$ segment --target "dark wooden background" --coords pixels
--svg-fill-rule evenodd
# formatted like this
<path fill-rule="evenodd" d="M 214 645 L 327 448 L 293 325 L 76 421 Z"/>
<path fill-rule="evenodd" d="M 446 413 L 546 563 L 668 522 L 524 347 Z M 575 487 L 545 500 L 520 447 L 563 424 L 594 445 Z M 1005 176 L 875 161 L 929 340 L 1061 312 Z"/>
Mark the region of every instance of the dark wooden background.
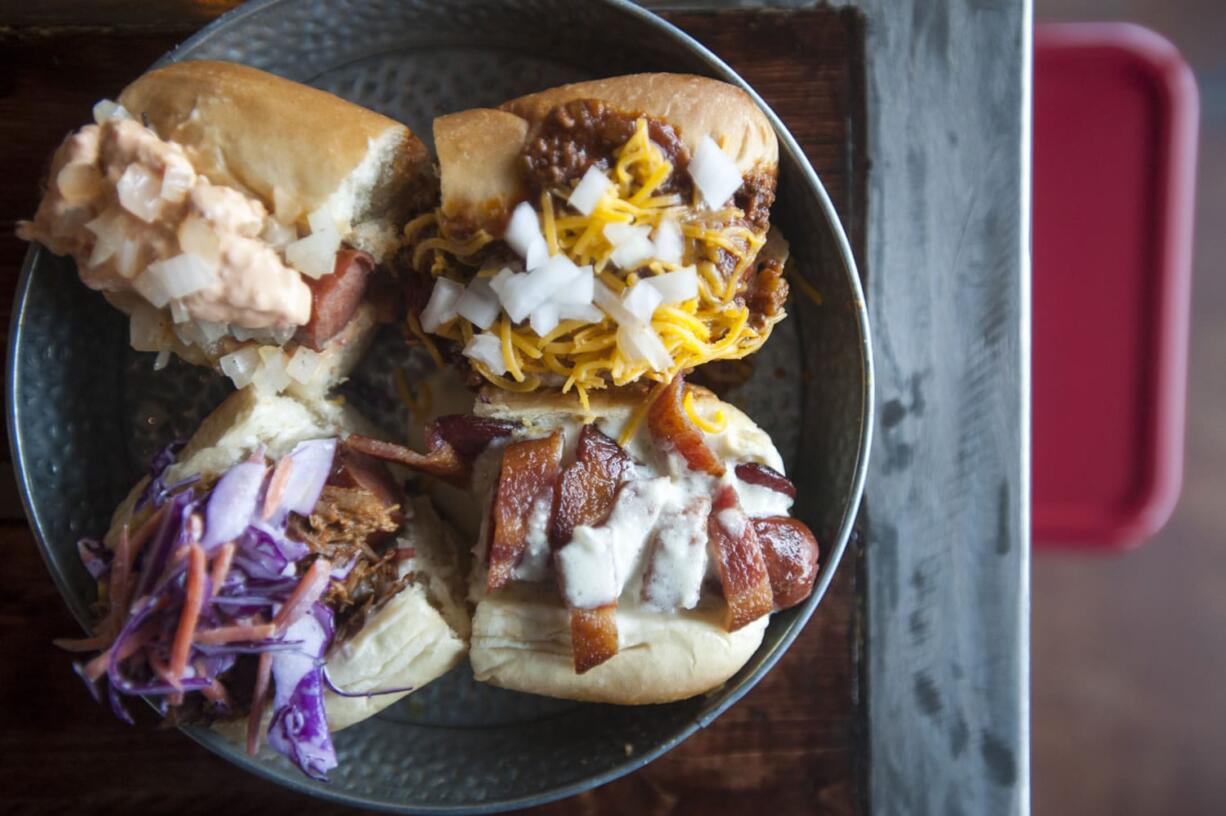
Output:
<path fill-rule="evenodd" d="M 72 812 L 281 813 L 307 808 L 318 814 L 340 810 L 282 790 L 228 765 L 177 733 L 157 729 L 150 716 L 133 729 L 116 722 L 105 708 L 94 704 L 50 639 L 78 632 L 43 566 L 23 516 L 6 466 L 0 486 L 0 650 L 0 810 L 28 813 Z M 823 604 L 788 654 L 753 692 L 707 729 L 644 770 L 598 790 L 542 809 L 549 813 L 863 813 L 862 705 L 858 698 L 857 634 L 862 624 L 857 586 L 862 550 L 853 542 Z M 19 11 L 13 3 L 0 6 L 0 239 L 0 319 L 5 329 L 25 247 L 13 235 L 15 221 L 33 212 L 46 159 L 63 134 L 85 121 L 95 100 L 112 95 L 171 46 L 232 4 L 227 1 L 53 0 Z M 734 12 L 667 15 L 733 65 L 778 112 L 809 155 L 847 225 L 858 255 L 863 256 L 864 155 L 862 27 L 852 11 L 813 10 L 800 12 Z"/>

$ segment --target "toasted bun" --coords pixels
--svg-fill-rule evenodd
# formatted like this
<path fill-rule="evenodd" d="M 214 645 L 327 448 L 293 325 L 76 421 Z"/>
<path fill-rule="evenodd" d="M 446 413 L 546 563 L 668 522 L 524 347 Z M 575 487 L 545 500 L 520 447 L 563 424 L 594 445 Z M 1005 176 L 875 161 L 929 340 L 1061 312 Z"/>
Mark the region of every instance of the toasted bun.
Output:
<path fill-rule="evenodd" d="M 561 86 L 504 103 L 498 110 L 474 109 L 443 117 L 435 121 L 434 134 L 442 184 L 442 213 L 447 219 L 483 228 L 500 236 L 510 207 L 525 197 L 522 172 L 518 165 L 521 151 L 551 110 L 566 102 L 587 99 L 603 101 L 614 109 L 630 114 L 645 114 L 672 125 L 691 154 L 706 135 L 719 142 L 744 175 L 757 172 L 775 177 L 778 165 L 778 147 L 775 133 L 763 112 L 743 90 L 723 82 L 694 75 L 655 73 L 622 76 Z"/>
<path fill-rule="evenodd" d="M 647 397 L 648 390 L 642 386 L 589 392 L 591 412 L 585 411 L 575 395 L 545 390 L 518 393 L 487 387 L 480 392 L 474 408 L 477 415 L 522 422 L 524 436 L 532 437 L 544 435 L 559 427 L 565 428 L 570 442 L 583 424 L 593 420 L 607 436 L 618 439 L 635 411 Z M 756 461 L 782 471 L 782 459 L 768 434 L 737 407 L 721 400 L 707 389 L 694 385 L 686 385 L 693 395 L 696 410 L 708 416 L 722 410 L 727 422 L 719 433 L 704 433 L 705 443 L 723 460 Z M 649 461 L 654 444 L 645 418 L 624 446 L 629 454 L 640 461 Z"/>
<path fill-rule="evenodd" d="M 643 73 L 575 83 L 518 98 L 499 107 L 523 118 L 535 126 L 554 108 L 567 102 L 586 99 L 600 100 L 619 110 L 631 113 L 642 113 L 670 124 L 692 154 L 704 136 L 713 138 L 735 162 L 743 175 L 758 170 L 774 172 L 778 163 L 778 148 L 775 133 L 765 115 L 744 91 L 728 83 L 695 75 L 664 73 Z"/>
<path fill-rule="evenodd" d="M 573 700 L 628 705 L 672 702 L 709 691 L 735 674 L 757 650 L 768 622 L 765 616 L 730 634 L 722 626 L 722 605 L 669 614 L 619 608 L 617 617 L 621 649 L 616 656 L 581 675 L 573 671 L 568 612 L 552 597 L 514 599 L 498 597 L 479 602 L 474 619 L 470 658 L 476 680 L 504 688 Z"/>
<path fill-rule="evenodd" d="M 477 600 L 470 657 L 476 678 L 504 688 L 576 700 L 620 704 L 664 703 L 701 694 L 723 683 L 744 665 L 759 646 L 768 621 L 766 616 L 732 633 L 724 629 L 724 601 L 706 596 L 695 609 L 664 613 L 641 607 L 618 606 L 616 615 L 620 644 L 618 655 L 581 675 L 574 672 L 571 650 L 569 616 L 555 590 L 521 583 L 491 596 L 484 593 L 485 577 L 478 569 L 470 582 L 470 598 Z M 631 388 L 590 393 L 591 414 L 586 413 L 575 397 L 552 392 L 515 393 L 487 387 L 479 394 L 474 414 L 522 422 L 521 436 L 532 439 L 562 428 L 571 447 L 584 423 L 593 420 L 606 435 L 617 439 L 647 391 Z M 782 460 L 767 434 L 740 410 L 705 389 L 691 386 L 697 410 L 706 415 L 722 409 L 727 423 L 719 434 L 705 434 L 706 443 L 723 459 L 757 461 L 782 471 Z M 624 447 L 639 462 L 650 462 L 654 455 L 651 433 L 644 421 Z M 496 462 L 477 462 L 478 491 L 488 493 L 497 474 Z M 477 506 L 464 515 L 481 520 L 486 514 Z"/>
<path fill-rule="evenodd" d="M 172 64 L 141 76 L 122 92 L 119 101 L 132 115 L 146 122 L 161 138 L 177 142 L 185 148 L 195 168 L 215 183 L 234 187 L 258 198 L 285 223 L 304 222 L 306 215 L 326 204 L 337 219 L 351 224 L 355 231 L 348 238 L 381 260 L 391 248 L 383 237 L 387 228 L 394 229 L 410 212 L 427 208 L 434 193 L 432 163 L 425 145 L 400 123 L 319 90 L 248 67 L 228 62 L 192 61 Z"/>
<path fill-rule="evenodd" d="M 462 576 L 453 534 L 436 516 L 427 499 L 417 499 L 406 510 L 410 518 L 396 537 L 417 549 L 417 556 L 401 568 L 419 577 L 368 618 L 361 631 L 330 654 L 327 664 L 331 680 L 345 691 L 361 692 L 389 688 L 420 688 L 462 662 L 470 633 Z M 287 396 L 274 396 L 247 389 L 233 393 L 203 421 L 166 474 L 171 482 L 197 474 L 213 474 L 234 465 L 262 445 L 273 460 L 287 453 L 299 442 L 354 430 L 369 434 L 374 430 L 364 419 L 344 406 L 325 401 L 303 402 Z M 334 731 L 355 724 L 406 695 L 396 694 L 350 698 L 327 693 L 328 720 Z M 148 480 L 143 479 L 115 511 L 106 541 L 113 544 L 122 526 L 130 521 L 133 506 Z"/>

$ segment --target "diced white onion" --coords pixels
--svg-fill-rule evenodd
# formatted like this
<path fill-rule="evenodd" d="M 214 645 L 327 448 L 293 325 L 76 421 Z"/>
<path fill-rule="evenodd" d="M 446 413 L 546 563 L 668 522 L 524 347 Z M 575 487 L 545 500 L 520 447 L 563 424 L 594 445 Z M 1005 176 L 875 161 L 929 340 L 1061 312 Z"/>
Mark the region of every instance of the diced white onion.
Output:
<path fill-rule="evenodd" d="M 220 242 L 216 230 L 200 217 L 187 217 L 179 226 L 177 234 L 181 252 L 195 254 L 211 264 L 217 264 L 220 260 L 221 249 Z"/>
<path fill-rule="evenodd" d="M 242 389 L 251 383 L 261 361 L 257 349 L 252 346 L 245 346 L 238 350 L 222 357 L 218 361 L 223 373 L 231 379 L 236 388 Z"/>
<path fill-rule="evenodd" d="M 158 308 L 163 308 L 172 298 L 182 298 L 207 287 L 215 282 L 215 274 L 210 265 L 200 257 L 192 254 L 184 253 L 149 265 L 146 270 L 134 279 L 133 286 L 147 300 Z"/>
<path fill-rule="evenodd" d="M 544 337 L 556 327 L 560 321 L 558 304 L 547 302 L 535 308 L 530 317 L 530 325 L 533 331 L 540 337 Z"/>
<path fill-rule="evenodd" d="M 593 165 L 589 167 L 574 190 L 569 197 L 567 203 L 584 215 L 590 215 L 612 185 L 605 173 Z"/>
<path fill-rule="evenodd" d="M 504 309 L 514 322 L 519 322 L 527 318 L 538 306 L 562 293 L 571 282 L 579 280 L 584 273 L 562 253 L 549 258 L 541 267 L 524 274 L 509 274 L 505 277 L 501 273 L 491 281 L 491 285 L 501 301 Z"/>
<path fill-rule="evenodd" d="M 191 316 L 187 308 L 180 299 L 172 299 L 169 303 L 170 310 L 174 324 L 180 324 L 191 320 Z"/>
<path fill-rule="evenodd" d="M 123 216 L 122 211 L 114 207 L 105 211 L 97 217 L 85 224 L 85 228 L 97 237 L 89 259 L 89 265 L 96 266 L 106 262 L 124 245 L 124 234 L 121 224 Z"/>
<path fill-rule="evenodd" d="M 321 355 L 304 346 L 299 346 L 286 367 L 287 374 L 292 378 L 302 384 L 309 384 L 315 377 L 321 362 Z"/>
<path fill-rule="evenodd" d="M 158 371 L 163 370 L 168 365 L 170 357 L 170 350 L 164 349 L 159 351 L 154 361 L 153 370 Z"/>
<path fill-rule="evenodd" d="M 525 257 L 525 265 L 527 269 L 535 269 L 547 262 L 550 257 L 546 240 L 542 237 L 531 242 Z"/>
<path fill-rule="evenodd" d="M 123 239 L 115 259 L 115 266 L 118 272 L 124 277 L 130 279 L 134 278 L 141 269 L 143 250 L 140 241 L 129 239 Z"/>
<path fill-rule="evenodd" d="M 168 334 L 165 313 L 148 305 L 141 304 L 132 310 L 130 318 L 130 344 L 136 351 L 160 351 L 165 347 Z"/>
<path fill-rule="evenodd" d="M 635 225 L 619 222 L 613 222 L 605 226 L 602 231 L 603 236 L 609 241 L 610 245 L 616 248 L 637 237 L 648 238 L 652 229 L 645 225 Z"/>
<path fill-rule="evenodd" d="M 652 286 L 645 286 L 640 282 L 626 291 L 622 298 L 622 305 L 638 322 L 646 324 L 650 323 L 651 319 L 662 300 L 662 294 Z"/>
<path fill-rule="evenodd" d="M 230 324 L 230 332 L 233 337 L 240 342 L 244 342 L 255 339 L 262 333 L 262 330 L 254 330 L 248 329 L 237 324 Z"/>
<path fill-rule="evenodd" d="M 501 307 L 498 295 L 491 288 L 490 279 L 477 277 L 465 288 L 455 305 L 455 312 L 483 330 L 488 329 L 499 315 Z"/>
<path fill-rule="evenodd" d="M 333 273 L 335 265 L 335 257 L 341 242 L 341 236 L 334 226 L 323 224 L 319 230 L 313 232 L 308 236 L 288 244 L 285 249 L 286 261 L 303 274 L 315 279 Z"/>
<path fill-rule="evenodd" d="M 62 167 L 56 177 L 56 186 L 61 195 L 68 204 L 77 205 L 87 204 L 103 190 L 103 178 L 98 169 L 93 165 L 80 162 L 73 162 Z"/>
<path fill-rule="evenodd" d="M 649 285 L 660 293 L 664 304 L 673 304 L 682 302 L 698 297 L 698 282 L 696 266 L 689 266 L 675 271 L 643 279 L 641 282 Z"/>
<path fill-rule="evenodd" d="M 683 262 L 684 240 L 680 227 L 673 218 L 664 218 L 657 226 L 652 236 L 654 247 L 654 256 L 657 260 L 667 263 L 679 265 Z"/>
<path fill-rule="evenodd" d="M 590 305 L 593 299 L 595 278 L 593 268 L 590 264 L 578 268 L 578 274 L 571 278 L 567 285 L 558 291 L 552 299 L 556 304 Z"/>
<path fill-rule="evenodd" d="M 258 351 L 260 359 L 260 363 L 253 378 L 253 383 L 257 388 L 273 393 L 279 392 L 290 384 L 291 379 L 287 372 L 287 361 L 286 356 L 279 348 L 272 346 L 261 346 Z"/>
<path fill-rule="evenodd" d="M 220 322 L 197 320 L 195 323 L 199 329 L 205 341 L 205 345 L 211 345 L 228 333 L 228 328 L 227 324 Z"/>
<path fill-rule="evenodd" d="M 614 265 L 628 271 L 636 269 L 653 257 L 655 248 L 651 240 L 645 236 L 634 236 L 613 250 L 610 258 Z"/>
<path fill-rule="evenodd" d="M 275 325 L 266 330 L 271 338 L 272 345 L 283 346 L 293 338 L 297 331 L 298 327 L 294 325 Z"/>
<path fill-rule="evenodd" d="M 596 307 L 590 304 L 576 304 L 558 303 L 557 307 L 560 320 L 576 320 L 586 323 L 600 323 L 604 318 L 604 313 Z"/>
<path fill-rule="evenodd" d="M 108 119 L 125 119 L 130 118 L 130 114 L 122 106 L 111 100 L 107 99 L 101 99 L 93 107 L 92 112 L 95 123 L 100 125 Z"/>
<path fill-rule="evenodd" d="M 474 336 L 464 348 L 463 355 L 484 364 L 493 374 L 500 376 L 506 373 L 505 359 L 503 358 L 501 341 L 495 334 L 483 333 Z"/>
<path fill-rule="evenodd" d="M 429 301 L 420 316 L 422 329 L 432 333 L 456 316 L 456 304 L 464 291 L 464 285 L 446 278 L 438 278 L 435 282 Z"/>
<path fill-rule="evenodd" d="M 543 242 L 538 216 L 530 204 L 522 201 L 513 211 L 504 236 L 506 243 L 522 258 L 527 259 L 530 250 L 537 241 Z"/>
<path fill-rule="evenodd" d="M 151 223 L 158 217 L 161 208 L 160 193 L 161 184 L 157 176 L 144 166 L 133 162 L 127 167 L 117 183 L 116 189 L 119 201 L 122 207 L 147 223 Z"/>
<path fill-rule="evenodd" d="M 297 240 L 298 236 L 297 230 L 294 226 L 285 224 L 275 218 L 270 217 L 266 221 L 264 227 L 259 236 L 261 240 L 278 250 L 283 250 L 289 244 Z"/>
<path fill-rule="evenodd" d="M 195 174 L 190 165 L 182 161 L 168 163 L 163 173 L 159 195 L 163 200 L 173 203 L 181 203 L 195 182 Z"/>
<path fill-rule="evenodd" d="M 594 284 L 594 301 L 606 314 L 619 324 L 633 324 L 637 322 L 637 318 L 624 307 L 619 296 L 606 286 L 602 281 L 596 280 Z"/>
<path fill-rule="evenodd" d="M 666 371 L 672 366 L 672 359 L 656 332 L 647 325 L 622 324 L 617 331 L 617 345 L 628 361 L 632 363 L 645 363 L 656 371 Z"/>
<path fill-rule="evenodd" d="M 723 206 L 741 186 L 742 182 L 741 174 L 734 161 L 724 153 L 710 136 L 704 136 L 700 142 L 688 167 L 688 171 L 694 183 L 698 188 L 705 202 L 710 209 L 717 209 Z"/>
<path fill-rule="evenodd" d="M 338 226 L 337 221 L 330 209 L 326 204 L 308 214 L 307 219 L 311 233 L 315 233 L 331 229 L 336 230 Z"/>

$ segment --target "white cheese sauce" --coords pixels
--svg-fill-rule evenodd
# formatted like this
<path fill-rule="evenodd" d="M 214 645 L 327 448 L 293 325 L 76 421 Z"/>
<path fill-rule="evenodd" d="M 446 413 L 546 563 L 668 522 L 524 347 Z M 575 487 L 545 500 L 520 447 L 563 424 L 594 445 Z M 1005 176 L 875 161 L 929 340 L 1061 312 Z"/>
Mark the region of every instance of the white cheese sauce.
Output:
<path fill-rule="evenodd" d="M 514 579 L 535 582 L 546 580 L 549 570 L 550 547 L 548 537 L 548 531 L 552 508 L 553 498 L 552 490 L 541 493 L 534 502 L 529 516 L 526 549 L 520 562 L 513 571 Z"/>

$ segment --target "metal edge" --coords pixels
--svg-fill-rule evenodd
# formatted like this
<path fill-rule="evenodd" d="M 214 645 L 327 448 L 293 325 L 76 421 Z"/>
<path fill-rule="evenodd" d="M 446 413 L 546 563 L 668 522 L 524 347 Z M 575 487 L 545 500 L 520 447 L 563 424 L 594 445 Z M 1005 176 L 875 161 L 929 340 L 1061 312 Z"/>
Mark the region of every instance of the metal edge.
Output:
<path fill-rule="evenodd" d="M 24 437 L 21 431 L 20 379 L 18 375 L 18 361 L 23 345 L 23 321 L 18 318 L 24 311 L 32 276 L 39 254 L 46 251 L 40 245 L 31 243 L 23 261 L 11 312 L 6 356 L 7 374 L 5 385 L 6 417 L 10 457 L 22 506 L 33 533 L 40 544 L 39 554 L 73 617 L 77 620 L 86 634 L 90 630 L 87 606 L 72 601 L 76 594 L 64 572 L 49 556 L 46 544 L 48 537 L 40 516 L 35 509 L 30 494 L 30 478 L 24 445 Z"/>
<path fill-rule="evenodd" d="M 790 631 L 772 649 L 758 668 L 726 693 L 722 700 L 651 750 L 583 780 L 517 799 L 476 806 L 463 805 L 423 809 L 375 802 L 318 785 L 277 775 L 261 763 L 236 750 L 217 733 L 191 728 L 179 729 L 194 741 L 237 766 L 284 787 L 328 801 L 392 813 L 445 814 L 489 814 L 530 807 L 563 799 L 601 786 L 646 766 L 709 724 L 751 690 L 786 652 L 820 603 L 841 560 L 855 524 L 865 484 L 872 436 L 875 392 L 870 326 L 857 266 L 846 232 L 825 188 L 798 144 L 773 110 L 730 66 L 690 35 L 658 15 L 627 0 L 595 0 L 618 12 L 663 31 L 696 55 L 726 81 L 743 89 L 768 117 L 784 149 L 792 156 L 809 186 L 817 192 L 821 211 L 834 230 L 835 250 L 842 259 L 855 304 L 855 320 L 860 331 L 863 378 L 861 430 L 855 469 L 847 497 L 842 524 L 814 591 L 798 615 Z M 15 430 L 17 421 L 16 378 L 12 365 L 21 338 L 16 320 L 10 330 L 8 422 L 19 488 L 26 513 L 40 542 L 46 540 L 29 500 L 25 469 Z M 253 14 L 287 2 L 283 0 L 253 0 L 222 15 L 160 57 L 151 68 L 176 61 L 178 53 Z M 32 246 L 24 263 L 13 314 L 23 308 L 36 248 Z M 63 597 L 72 597 L 63 576 L 47 560 L 45 547 L 39 550 Z M 83 626 L 87 623 L 74 613 Z"/>

